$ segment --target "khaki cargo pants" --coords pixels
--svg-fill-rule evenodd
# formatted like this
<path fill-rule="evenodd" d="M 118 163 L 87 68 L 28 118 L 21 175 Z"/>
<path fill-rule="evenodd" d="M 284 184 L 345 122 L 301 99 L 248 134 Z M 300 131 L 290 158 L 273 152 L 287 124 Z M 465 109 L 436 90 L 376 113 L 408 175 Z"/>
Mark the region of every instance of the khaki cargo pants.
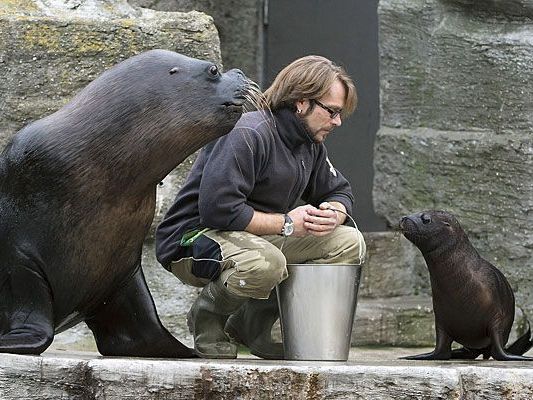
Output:
<path fill-rule="evenodd" d="M 366 245 L 360 231 L 352 227 L 341 225 L 328 235 L 321 237 L 309 236 L 300 238 L 275 235 L 257 236 L 244 231 L 231 231 L 209 230 L 193 243 L 190 256 L 171 263 L 171 272 L 184 283 L 192 286 L 203 287 L 211 280 L 222 279 L 231 293 L 241 296 L 263 299 L 268 298 L 271 290 L 288 276 L 286 264 L 312 263 L 317 264 L 363 264 L 366 252 Z"/>

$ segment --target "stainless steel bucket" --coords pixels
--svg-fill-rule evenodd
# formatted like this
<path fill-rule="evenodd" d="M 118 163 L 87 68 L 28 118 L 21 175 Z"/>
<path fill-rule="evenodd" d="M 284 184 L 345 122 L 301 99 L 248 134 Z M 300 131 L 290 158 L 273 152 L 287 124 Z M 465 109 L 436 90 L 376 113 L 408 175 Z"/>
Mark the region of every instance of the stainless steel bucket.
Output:
<path fill-rule="evenodd" d="M 356 308 L 358 291 L 361 273 L 361 266 L 352 264 L 288 264 L 289 277 L 277 286 L 277 290 L 285 359 L 294 360 L 315 360 L 346 361 L 349 355 L 352 327 Z"/>

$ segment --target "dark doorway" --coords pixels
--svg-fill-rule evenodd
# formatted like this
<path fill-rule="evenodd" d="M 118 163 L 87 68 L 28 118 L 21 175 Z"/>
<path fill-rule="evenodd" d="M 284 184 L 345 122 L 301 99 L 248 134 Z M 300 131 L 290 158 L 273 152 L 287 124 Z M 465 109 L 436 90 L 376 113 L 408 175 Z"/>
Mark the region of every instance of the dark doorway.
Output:
<path fill-rule="evenodd" d="M 375 214 L 372 201 L 373 169 L 373 149 L 375 137 L 379 126 L 378 28 L 377 11 L 378 0 L 355 1 L 351 0 L 267 0 L 264 23 L 265 53 L 263 82 L 264 88 L 268 87 L 279 70 L 298 57 L 311 54 L 322 55 L 343 66 L 354 80 L 358 91 L 359 103 L 357 111 L 338 128 L 327 140 L 329 157 L 335 166 L 350 180 L 356 197 L 355 216 L 361 231 L 381 231 L 386 230 L 385 222 Z"/>

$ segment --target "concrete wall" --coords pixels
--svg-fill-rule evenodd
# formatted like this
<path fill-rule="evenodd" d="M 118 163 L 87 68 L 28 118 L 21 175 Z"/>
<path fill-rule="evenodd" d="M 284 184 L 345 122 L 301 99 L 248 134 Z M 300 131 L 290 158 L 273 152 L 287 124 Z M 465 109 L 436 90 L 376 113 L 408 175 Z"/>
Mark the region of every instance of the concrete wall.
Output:
<path fill-rule="evenodd" d="M 432 208 L 448 210 L 456 214 L 475 245 L 483 256 L 498 266 L 508 277 L 516 293 L 517 303 L 533 319 L 533 313 L 533 104 L 533 27 L 531 1 L 415 0 L 382 0 L 379 5 L 382 121 L 376 144 L 374 195 L 376 209 L 394 226 L 403 214 Z"/>

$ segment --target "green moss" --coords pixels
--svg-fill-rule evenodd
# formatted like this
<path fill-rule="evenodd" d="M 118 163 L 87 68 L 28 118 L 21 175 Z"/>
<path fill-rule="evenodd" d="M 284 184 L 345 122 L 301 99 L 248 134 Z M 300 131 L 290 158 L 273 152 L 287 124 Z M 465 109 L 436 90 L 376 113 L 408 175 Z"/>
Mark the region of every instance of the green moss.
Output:
<path fill-rule="evenodd" d="M 38 7 L 36 6 L 35 1 L 29 0 L 0 0 L 0 16 L 5 15 L 11 15 L 19 13 L 27 12 L 31 12 L 38 11 Z"/>
<path fill-rule="evenodd" d="M 76 34 L 71 37 L 72 44 L 76 50 L 76 52 L 84 54 L 88 53 L 92 54 L 99 53 L 103 51 L 108 47 L 102 39 L 101 34 L 93 32 L 84 32 L 81 34 Z"/>
<path fill-rule="evenodd" d="M 28 48 L 43 48 L 47 50 L 60 50 L 61 46 L 61 33 L 55 26 L 39 22 L 34 22 L 28 24 L 23 27 L 24 31 L 22 37 L 25 43 Z"/>

